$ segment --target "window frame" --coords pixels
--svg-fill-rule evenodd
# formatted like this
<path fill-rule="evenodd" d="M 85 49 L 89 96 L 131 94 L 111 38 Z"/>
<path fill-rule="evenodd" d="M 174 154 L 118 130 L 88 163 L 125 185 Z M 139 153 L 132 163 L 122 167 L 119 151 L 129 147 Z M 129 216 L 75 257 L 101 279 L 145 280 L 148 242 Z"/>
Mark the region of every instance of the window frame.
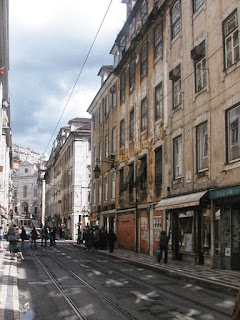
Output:
<path fill-rule="evenodd" d="M 105 159 L 107 159 L 109 154 L 109 137 L 108 132 L 105 136 L 104 141 L 105 139 L 105 151 L 104 149 L 105 153 L 104 151 L 105 157 Z"/>
<path fill-rule="evenodd" d="M 224 69 L 226 70 L 230 68 L 236 63 L 239 61 L 239 56 L 240 52 L 239 45 L 239 36 L 238 23 L 238 19 L 237 10 L 236 10 L 230 14 L 223 22 L 223 27 L 222 25 L 223 31 L 223 38 L 224 58 Z M 236 25 L 231 30 L 227 30 L 228 25 L 234 18 L 235 20 Z M 230 38 L 231 46 L 231 50 L 228 50 L 228 41 Z M 229 64 L 228 62 L 229 52 L 231 56 L 231 63 Z M 237 43 L 235 46 L 234 43 L 235 39 L 234 38 L 235 35 L 237 35 Z M 237 54 L 236 53 L 237 50 Z"/>
<path fill-rule="evenodd" d="M 129 141 L 133 141 L 134 139 L 134 130 L 135 132 L 134 128 L 135 130 L 134 121 L 134 108 L 132 108 L 130 112 L 129 121 Z"/>
<path fill-rule="evenodd" d="M 147 75 L 148 73 L 148 47 L 147 42 L 145 42 L 142 47 L 140 51 L 140 76 L 141 78 Z"/>
<path fill-rule="evenodd" d="M 141 132 L 143 132 L 143 131 L 147 130 L 148 126 L 148 103 L 147 98 L 146 96 L 143 100 L 142 98 L 141 105 Z"/>
<path fill-rule="evenodd" d="M 130 63 L 129 70 L 129 92 L 133 91 L 135 87 L 136 75 L 136 63 L 135 59 L 132 59 Z"/>
<path fill-rule="evenodd" d="M 104 175 L 104 201 L 107 201 L 108 199 L 108 173 L 107 171 Z"/>
<path fill-rule="evenodd" d="M 112 153 L 115 153 L 117 148 L 117 128 L 115 125 L 112 129 Z"/>
<path fill-rule="evenodd" d="M 123 148 L 124 148 L 125 144 L 125 121 L 123 118 L 120 122 L 120 137 L 119 141 L 120 145 L 120 149 Z"/>
<path fill-rule="evenodd" d="M 232 163 L 240 160 L 240 126 L 239 128 L 240 122 L 240 104 L 238 104 L 234 106 L 226 111 L 226 130 L 227 158 L 227 163 Z M 235 110 L 235 117 L 236 119 L 234 121 L 230 122 L 231 113 L 234 113 Z M 232 153 L 235 152 L 238 154 L 235 157 L 231 156 L 231 152 Z M 233 127 L 233 125 L 236 120 L 238 125 Z M 237 115 L 239 111 L 239 116 L 237 116 Z"/>
<path fill-rule="evenodd" d="M 203 88 L 207 86 L 207 73 L 206 62 L 206 58 L 205 56 L 197 60 L 195 60 L 195 91 L 198 92 L 202 90 Z M 200 79 L 200 83 L 199 81 Z"/>
<path fill-rule="evenodd" d="M 163 51 L 163 29 L 162 22 L 160 22 L 156 27 L 154 30 L 154 57 L 155 61 L 158 57 L 162 57 Z"/>
<path fill-rule="evenodd" d="M 201 172 L 207 170 L 208 170 L 209 162 L 209 150 L 208 131 L 208 122 L 206 121 L 197 126 L 196 129 L 196 156 L 197 164 L 196 162 L 197 168 L 197 172 Z M 206 163 L 205 165 L 203 164 Z"/>
<path fill-rule="evenodd" d="M 181 33 L 181 2 L 180 0 L 176 0 L 171 9 L 171 36 L 173 40 L 177 35 Z M 173 11 L 176 10 L 175 18 L 173 15 L 175 12 Z M 176 7 L 179 6 L 179 8 Z M 177 11 L 178 8 L 178 13 Z"/>
<path fill-rule="evenodd" d="M 126 72 L 123 72 L 120 77 L 120 100 L 122 103 L 125 99 L 126 95 Z"/>
<path fill-rule="evenodd" d="M 157 197 L 160 196 L 162 187 L 163 179 L 163 160 L 162 145 L 154 150 L 155 156 L 155 193 Z M 160 158 L 160 166 L 161 167 L 157 166 L 157 162 Z M 159 152 L 160 154 L 160 155 L 158 154 Z"/>
<path fill-rule="evenodd" d="M 171 108 L 175 109 L 180 105 L 182 104 L 182 89 L 181 76 L 179 79 L 175 80 L 174 79 L 172 83 L 173 87 L 173 107 Z"/>
<path fill-rule="evenodd" d="M 183 175 L 183 144 L 182 140 L 183 138 L 181 134 L 173 139 L 173 177 L 174 179 L 178 179 L 182 177 Z M 178 145 L 176 146 L 176 142 L 178 142 Z M 177 146 L 178 148 L 178 152 L 176 149 Z M 179 169 L 177 173 L 177 171 L 178 167 Z M 180 143 L 179 145 L 179 141 L 180 139 Z M 177 151 L 177 153 L 175 152 Z"/>
<path fill-rule="evenodd" d="M 148 5 L 146 1 L 147 0 L 144 0 L 141 6 L 141 20 L 143 25 L 146 21 L 148 16 Z"/>
<path fill-rule="evenodd" d="M 203 5 L 205 2 L 205 0 L 193 0 L 193 13 L 197 12 Z"/>
<path fill-rule="evenodd" d="M 98 183 L 98 203 L 101 203 L 102 199 L 102 176 L 99 176 Z"/>
<path fill-rule="evenodd" d="M 155 121 L 158 121 L 163 115 L 163 89 L 162 82 L 155 87 L 154 99 L 155 111 Z M 159 90 L 159 95 L 158 93 Z"/>
<path fill-rule="evenodd" d="M 114 200 L 116 199 L 116 171 L 112 171 L 111 176 L 111 199 Z"/>

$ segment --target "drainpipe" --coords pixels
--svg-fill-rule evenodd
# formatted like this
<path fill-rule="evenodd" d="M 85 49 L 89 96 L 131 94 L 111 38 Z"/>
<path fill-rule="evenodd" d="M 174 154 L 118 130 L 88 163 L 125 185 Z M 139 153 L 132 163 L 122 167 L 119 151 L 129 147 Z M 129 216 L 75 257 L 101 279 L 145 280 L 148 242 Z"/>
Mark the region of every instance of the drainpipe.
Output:
<path fill-rule="evenodd" d="M 211 200 L 211 269 L 214 269 L 215 267 L 215 262 L 214 264 L 215 258 L 215 216 L 214 203 L 212 198 Z"/>

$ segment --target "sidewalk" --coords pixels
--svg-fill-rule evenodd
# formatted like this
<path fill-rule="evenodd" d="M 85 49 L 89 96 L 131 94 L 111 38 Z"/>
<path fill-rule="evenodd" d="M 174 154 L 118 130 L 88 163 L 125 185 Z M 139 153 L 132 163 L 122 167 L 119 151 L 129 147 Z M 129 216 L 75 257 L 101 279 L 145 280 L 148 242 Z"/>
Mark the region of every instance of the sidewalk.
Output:
<path fill-rule="evenodd" d="M 19 307 L 19 297 L 17 279 L 18 281 L 18 270 L 17 266 L 20 259 L 15 258 L 12 260 L 10 254 L 8 250 L 8 242 L 4 241 L 4 251 L 0 252 L 0 319 L 13 320 L 20 320 Z"/>
<path fill-rule="evenodd" d="M 137 253 L 122 249 L 115 249 L 113 253 L 111 253 L 107 250 L 95 250 L 101 253 L 110 255 L 142 265 L 158 270 L 165 273 L 169 273 L 174 276 L 188 278 L 200 282 L 220 287 L 231 290 L 236 291 L 240 290 L 240 270 L 236 271 L 232 270 L 213 270 L 207 267 L 198 265 L 191 265 L 178 261 L 169 260 L 167 264 L 157 262 L 155 257 Z M 85 248 L 84 244 L 74 244 L 75 246 L 79 246 Z"/>

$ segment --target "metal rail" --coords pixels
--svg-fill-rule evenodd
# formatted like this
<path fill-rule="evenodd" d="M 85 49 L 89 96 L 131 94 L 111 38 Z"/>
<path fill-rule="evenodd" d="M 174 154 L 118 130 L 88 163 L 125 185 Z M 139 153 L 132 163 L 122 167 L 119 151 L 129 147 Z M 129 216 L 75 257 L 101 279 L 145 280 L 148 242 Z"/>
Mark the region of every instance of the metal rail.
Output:
<path fill-rule="evenodd" d="M 42 252 L 43 251 L 52 259 L 59 265 L 69 273 L 73 277 L 84 284 L 84 286 L 88 288 L 92 291 L 115 311 L 117 312 L 126 319 L 129 320 L 136 320 L 136 319 L 132 317 L 126 312 L 122 309 L 118 307 L 115 303 L 110 300 L 98 291 L 92 286 L 66 266 L 47 252 L 47 251 L 42 248 Z M 80 320 L 87 320 L 87 319 L 78 309 L 72 300 L 66 292 L 64 291 L 55 278 L 48 269 L 40 260 L 36 255 L 33 251 L 33 253 L 36 259 L 46 273 L 60 292 L 74 311 Z"/>

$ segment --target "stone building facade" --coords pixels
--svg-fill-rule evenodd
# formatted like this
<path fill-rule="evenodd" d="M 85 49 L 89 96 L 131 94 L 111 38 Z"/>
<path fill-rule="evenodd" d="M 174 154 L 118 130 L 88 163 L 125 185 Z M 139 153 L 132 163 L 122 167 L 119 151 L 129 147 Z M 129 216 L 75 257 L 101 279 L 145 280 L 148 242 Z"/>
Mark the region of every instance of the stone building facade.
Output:
<path fill-rule="evenodd" d="M 19 165 L 19 169 L 14 172 L 12 176 L 13 186 L 13 216 L 15 223 L 20 226 L 24 225 L 27 226 L 32 226 L 39 227 L 39 223 L 40 203 L 38 195 L 38 178 L 39 164 L 35 164 L 28 161 L 24 161 Z"/>
<path fill-rule="evenodd" d="M 194 264 L 203 264 L 226 269 L 238 269 L 240 265 L 240 178 L 240 142 L 239 117 L 240 111 L 239 80 L 239 23 L 240 5 L 238 1 L 181 0 L 137 1 L 125 0 L 128 10 L 127 19 L 111 50 L 114 57 L 114 64 L 111 72 L 108 65 L 109 77 L 103 81 L 100 89 L 88 109 L 93 118 L 92 135 L 93 178 L 92 183 L 92 213 L 99 217 L 100 224 L 113 224 L 117 233 L 119 247 L 153 255 L 158 246 L 160 230 L 165 229 L 170 237 L 170 257 Z"/>
<path fill-rule="evenodd" d="M 0 38 L 0 227 L 1 225 L 6 233 L 7 231 L 7 226 L 11 221 L 11 217 L 12 209 L 11 205 L 12 201 L 12 187 L 11 183 L 12 157 L 12 139 L 10 123 L 10 110 L 9 87 L 8 82 L 9 60 L 9 0 L 0 0 L 0 31 L 1 29 Z"/>
<path fill-rule="evenodd" d="M 45 220 L 46 225 L 55 227 L 60 236 L 70 239 L 76 240 L 79 227 L 82 232 L 89 222 L 90 185 L 91 147 L 91 119 L 83 118 L 76 118 L 69 121 L 68 126 L 62 127 L 59 132 L 53 146 L 51 154 L 46 166 L 45 181 L 46 179 Z"/>

